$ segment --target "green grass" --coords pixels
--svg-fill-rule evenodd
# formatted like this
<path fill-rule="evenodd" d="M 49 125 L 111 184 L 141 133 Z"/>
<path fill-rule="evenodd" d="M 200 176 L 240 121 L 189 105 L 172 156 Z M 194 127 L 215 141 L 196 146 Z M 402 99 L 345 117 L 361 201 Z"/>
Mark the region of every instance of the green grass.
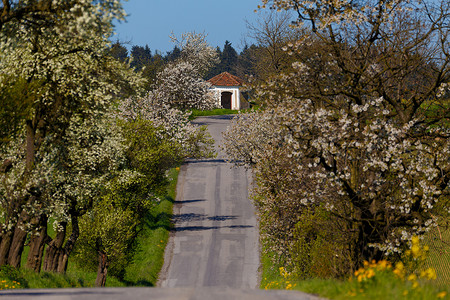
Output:
<path fill-rule="evenodd" d="M 85 270 L 69 269 L 66 274 L 62 274 L 46 272 L 36 273 L 30 269 L 22 268 L 17 270 L 8 266 L 2 266 L 0 273 L 0 281 L 5 281 L 10 282 L 15 281 L 20 283 L 13 288 L 58 288 L 83 287 L 93 287 L 95 282 L 96 276 L 96 272 L 86 272 Z M 125 286 L 127 285 L 114 277 L 108 276 L 107 282 L 106 286 L 113 287 L 118 287 Z M 7 288 L 12 288 L 10 283 Z"/>
<path fill-rule="evenodd" d="M 378 278 L 375 278 L 366 284 L 359 283 L 355 280 L 317 279 L 313 279 L 297 282 L 293 281 L 294 289 L 332 299 L 383 299 L 437 299 L 439 294 L 444 291 L 447 296 L 443 297 L 448 300 L 449 288 L 443 288 L 439 289 L 428 283 L 422 283 L 419 287 L 413 288 L 411 282 L 406 282 L 397 278 L 392 274 L 384 274 Z"/>
<path fill-rule="evenodd" d="M 172 169 L 169 174 L 171 181 L 169 186 L 167 195 L 152 212 L 151 216 L 147 219 L 147 223 L 144 229 L 141 233 L 138 240 L 138 251 L 135 256 L 134 261 L 127 269 L 125 278 L 128 283 L 134 286 L 155 286 L 158 279 L 158 275 L 163 265 L 165 248 L 168 241 L 170 229 L 172 225 L 170 220 L 172 213 L 172 209 L 176 194 L 176 188 L 178 173 L 178 169 Z"/>
<path fill-rule="evenodd" d="M 439 294 L 444 295 L 443 299 L 450 299 L 450 286 L 438 286 L 432 281 L 419 281 L 419 287 L 413 288 L 412 282 L 400 279 L 391 271 L 382 271 L 371 278 L 360 282 L 354 277 L 350 281 L 348 278 L 342 279 L 322 279 L 314 278 L 306 280 L 299 280 L 289 276 L 283 277 L 279 269 L 280 266 L 272 264 L 271 255 L 263 253 L 261 258 L 262 272 L 261 288 L 276 289 L 292 289 L 302 291 L 311 294 L 330 299 L 403 299 L 437 299 Z"/>
<path fill-rule="evenodd" d="M 272 262 L 273 254 L 264 251 L 261 256 L 261 269 L 262 273 L 261 277 L 260 288 L 265 289 L 271 282 L 275 282 L 281 280 L 282 278 L 279 272 L 279 265 L 274 265 Z"/>

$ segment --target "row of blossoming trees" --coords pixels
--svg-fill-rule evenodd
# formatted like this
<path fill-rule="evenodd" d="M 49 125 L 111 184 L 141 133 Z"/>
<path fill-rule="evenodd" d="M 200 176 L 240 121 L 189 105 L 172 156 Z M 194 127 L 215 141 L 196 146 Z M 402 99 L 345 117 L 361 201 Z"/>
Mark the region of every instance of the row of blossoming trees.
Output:
<path fill-rule="evenodd" d="M 145 216 L 156 202 L 167 184 L 166 172 L 187 157 L 207 157 L 212 155 L 211 140 L 204 128 L 192 127 L 184 110 L 189 107 L 206 108 L 213 106 L 213 99 L 205 95 L 208 85 L 198 78 L 215 61 L 214 50 L 206 44 L 204 35 L 186 34 L 179 43 L 182 48 L 182 57 L 162 71 L 151 92 L 144 96 L 143 81 L 137 73 L 109 55 L 108 37 L 112 34 L 111 21 L 125 17 L 119 0 L 27 0 L 23 1 L 5 0 L 0 5 L 0 123 L 1 129 L 0 162 L 0 266 L 20 267 L 25 246 L 29 246 L 26 267 L 36 271 L 65 272 L 74 248 L 82 261 L 98 263 L 97 285 L 105 285 L 107 267 L 115 274 L 122 275 L 133 249 L 135 240 Z M 182 85 L 186 88 L 171 88 Z"/>
<path fill-rule="evenodd" d="M 237 117 L 225 137 L 228 154 L 236 161 L 249 165 L 253 168 L 256 180 L 254 198 L 260 214 L 263 249 L 273 257 L 275 264 L 282 264 L 299 276 L 339 277 L 357 269 L 365 260 L 380 259 L 387 256 L 392 260 L 399 259 L 414 235 L 421 236 L 449 218 L 450 142 L 449 112 L 450 86 L 450 1 L 413 1 L 396 0 L 342 1 L 264 0 L 263 5 L 275 10 L 295 11 L 296 20 L 291 26 L 305 33 L 301 38 L 287 42 L 284 50 L 295 59 L 291 69 L 280 73 L 253 87 L 263 109 Z"/>

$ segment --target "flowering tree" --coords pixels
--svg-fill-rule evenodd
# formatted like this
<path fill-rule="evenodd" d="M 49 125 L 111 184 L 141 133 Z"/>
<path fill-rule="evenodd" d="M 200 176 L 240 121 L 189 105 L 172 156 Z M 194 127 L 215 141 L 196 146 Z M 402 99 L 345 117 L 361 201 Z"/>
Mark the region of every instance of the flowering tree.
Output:
<path fill-rule="evenodd" d="M 301 39 L 287 46 L 285 50 L 298 56 L 298 61 L 293 64 L 293 72 L 278 75 L 259 87 L 259 96 L 265 105 L 264 111 L 239 118 L 226 137 L 230 156 L 237 160 L 243 160 L 254 165 L 258 186 L 254 198 L 260 209 L 263 239 L 266 247 L 302 275 L 338 276 L 358 267 L 363 261 L 401 253 L 413 235 L 421 235 L 436 225 L 440 218 L 448 217 L 449 207 L 448 199 L 450 178 L 448 112 L 449 53 L 448 30 L 449 4 L 423 1 L 370 1 L 366 3 L 346 1 L 262 1 L 276 9 L 292 9 L 298 13 L 297 27 L 310 21 L 310 32 Z M 237 148 L 245 155 L 233 156 Z M 313 271 L 321 263 L 324 271 Z M 250 126 L 253 137 L 246 134 Z"/>
<path fill-rule="evenodd" d="M 77 202 L 77 198 L 92 195 L 98 187 L 94 182 L 103 176 L 107 169 L 92 170 L 92 160 L 79 158 L 62 163 L 59 159 L 75 154 L 77 147 L 91 149 L 84 154 L 97 154 L 106 143 L 107 137 L 98 138 L 87 125 L 104 118 L 104 114 L 108 111 L 114 97 L 122 93 L 121 87 L 128 86 L 137 87 L 140 81 L 130 70 L 107 55 L 108 42 L 106 38 L 112 32 L 111 21 L 124 15 L 119 1 L 3 1 L 2 12 L 2 25 L 0 33 L 0 62 L 2 87 L 7 89 L 17 82 L 26 82 L 20 92 L 11 93 L 12 97 L 31 97 L 32 101 L 26 112 L 18 121 L 17 138 L 2 146 L 0 157 L 3 164 L 0 191 L 2 220 L 0 249 L 0 264 L 20 265 L 20 259 L 27 233 L 46 223 L 46 218 L 57 212 L 65 213 L 66 220 L 83 212 L 87 208 Z M 30 253 L 32 268 L 38 271 L 41 265 L 43 246 L 46 241 L 45 235 L 40 239 L 32 239 L 31 249 L 38 251 Z M 85 183 L 75 186 L 68 184 L 74 180 L 71 170 L 77 169 L 88 172 L 75 178 Z M 84 144 L 78 144 L 80 136 L 70 135 L 76 131 L 87 135 Z M 64 243 L 65 229 L 58 225 Z M 49 193 L 59 191 L 66 195 Z M 56 189 L 52 188 L 58 183 L 62 184 Z"/>
<path fill-rule="evenodd" d="M 204 110 L 213 108 L 217 105 L 215 99 L 210 91 L 211 85 L 201 78 L 195 66 L 189 62 L 179 61 L 168 65 L 157 75 L 155 89 L 153 95 L 157 95 L 160 101 L 174 107 L 185 110 L 194 108 Z"/>
<path fill-rule="evenodd" d="M 219 62 L 219 58 L 216 49 L 215 49 L 209 45 L 206 39 L 207 35 L 203 33 L 188 32 L 183 34 L 180 38 L 176 37 L 173 33 L 170 37 L 171 39 L 181 51 L 179 60 L 190 63 L 197 71 L 200 77 L 204 76 L 211 68 Z"/>
<path fill-rule="evenodd" d="M 183 111 L 176 108 L 172 108 L 169 104 L 160 101 L 161 97 L 156 91 L 151 91 L 144 97 L 132 97 L 127 99 L 122 102 L 119 108 L 121 118 L 129 122 L 138 121 L 140 120 L 150 122 L 157 130 L 156 134 L 161 139 L 166 139 L 180 147 L 180 156 L 181 160 L 187 158 L 194 158 L 211 157 L 215 154 L 212 148 L 214 141 L 207 132 L 205 126 L 197 126 L 192 124 L 189 120 L 190 112 Z"/>
<path fill-rule="evenodd" d="M 105 187 L 118 176 L 124 181 L 137 176 L 138 174 L 121 172 L 125 167 L 126 162 L 125 153 L 126 147 L 121 129 L 115 123 L 113 114 L 97 115 L 93 118 L 85 119 L 74 117 L 65 135 L 56 145 L 52 144 L 51 162 L 53 167 L 48 182 L 43 191 L 44 215 L 54 220 L 53 226 L 56 233 L 55 237 L 49 241 L 44 260 L 43 267 L 45 271 L 65 272 L 70 255 L 80 234 L 79 219 L 91 209 L 105 195 Z M 66 237 L 66 230 L 69 224 L 71 225 L 71 236 Z M 38 238 L 47 235 L 39 234 Z M 45 225 L 38 229 L 44 230 Z M 103 224 L 106 228 L 109 224 Z"/>
<path fill-rule="evenodd" d="M 209 70 L 213 66 L 218 62 L 218 54 L 206 41 L 206 34 L 186 33 L 182 35 L 181 39 L 171 36 L 173 41 L 180 49 L 180 56 L 174 62 L 170 62 L 162 71 L 157 74 L 153 90 L 152 97 L 157 97 L 158 100 L 170 106 L 185 110 L 194 108 L 204 110 L 213 108 L 217 105 L 215 97 L 210 91 L 211 85 L 202 78 Z"/>

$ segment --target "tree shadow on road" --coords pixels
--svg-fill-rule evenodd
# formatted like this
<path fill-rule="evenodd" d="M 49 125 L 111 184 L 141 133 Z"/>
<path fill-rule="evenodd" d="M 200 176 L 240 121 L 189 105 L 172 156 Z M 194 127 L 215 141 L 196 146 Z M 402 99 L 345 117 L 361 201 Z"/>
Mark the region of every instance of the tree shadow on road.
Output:
<path fill-rule="evenodd" d="M 205 199 L 197 199 L 193 200 L 179 200 L 172 202 L 175 204 L 183 205 L 184 204 L 192 203 L 203 202 L 207 200 Z"/>
<path fill-rule="evenodd" d="M 247 225 L 232 225 L 228 226 L 194 226 L 176 227 L 171 229 L 171 231 L 179 232 L 184 231 L 201 231 L 219 229 L 226 228 L 237 229 L 252 228 L 255 226 Z"/>
<path fill-rule="evenodd" d="M 191 164 L 208 163 L 221 164 L 225 164 L 229 163 L 229 161 L 225 159 L 189 159 L 184 162 L 184 164 Z"/>
<path fill-rule="evenodd" d="M 186 213 L 172 216 L 172 220 L 176 227 L 170 229 L 173 231 L 197 231 L 219 229 L 224 228 L 239 229 L 246 228 L 250 228 L 255 227 L 250 225 L 222 225 L 204 226 L 200 225 L 198 226 L 194 225 L 182 226 L 176 226 L 182 222 L 210 221 L 219 222 L 230 220 L 235 220 L 240 216 L 223 215 L 209 216 L 205 214 L 190 213 Z"/>
<path fill-rule="evenodd" d="M 237 218 L 239 216 L 212 216 L 210 217 L 205 214 L 187 213 L 183 214 L 175 215 L 172 216 L 172 221 L 176 224 L 182 222 L 199 221 L 203 221 L 207 220 L 212 221 L 220 221 L 233 220 Z"/>

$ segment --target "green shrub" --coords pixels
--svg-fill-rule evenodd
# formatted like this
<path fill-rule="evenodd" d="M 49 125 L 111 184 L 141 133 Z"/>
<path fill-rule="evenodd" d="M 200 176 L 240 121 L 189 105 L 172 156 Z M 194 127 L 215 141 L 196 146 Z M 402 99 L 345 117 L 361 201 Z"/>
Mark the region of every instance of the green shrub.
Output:
<path fill-rule="evenodd" d="M 319 206 L 314 209 L 306 209 L 301 215 L 301 219 L 296 225 L 294 231 L 294 239 L 291 248 L 290 255 L 293 259 L 293 274 L 298 278 L 338 278 L 347 274 L 352 268 L 351 252 L 348 248 L 345 239 L 352 238 L 336 230 L 336 226 L 345 226 L 329 212 Z"/>

